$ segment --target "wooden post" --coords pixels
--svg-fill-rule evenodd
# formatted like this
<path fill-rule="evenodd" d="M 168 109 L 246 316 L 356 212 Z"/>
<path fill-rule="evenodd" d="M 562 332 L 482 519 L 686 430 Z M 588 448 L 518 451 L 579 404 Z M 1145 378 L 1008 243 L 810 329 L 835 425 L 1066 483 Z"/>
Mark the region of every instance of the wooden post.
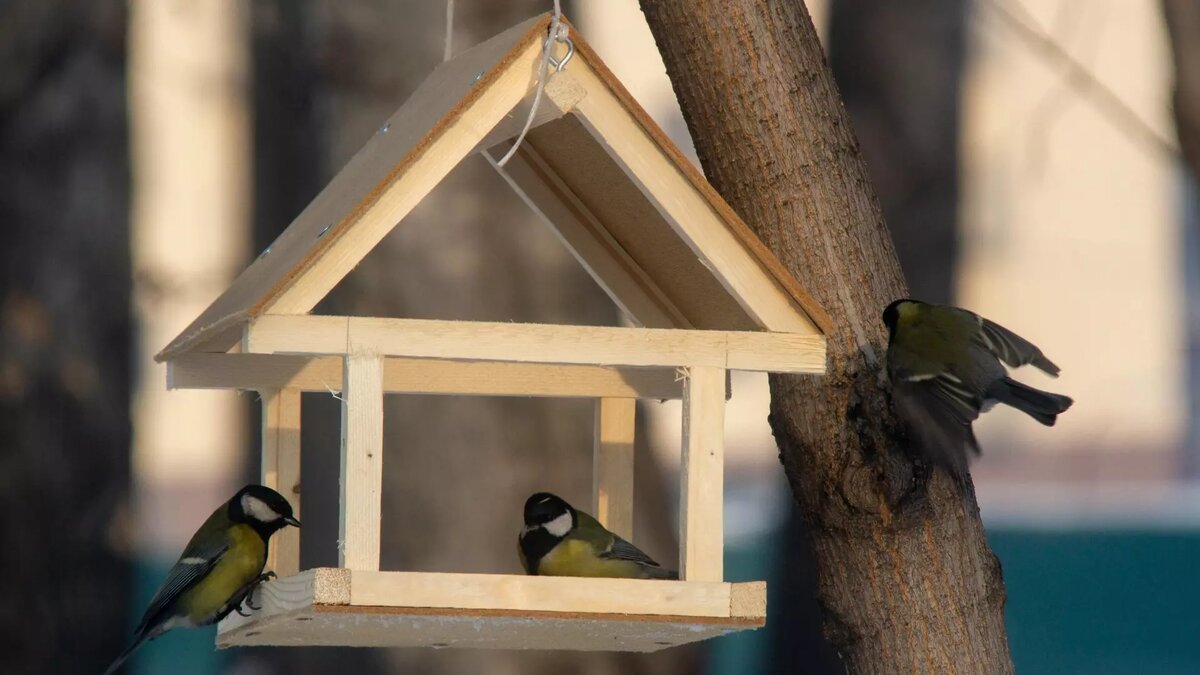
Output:
<path fill-rule="evenodd" d="M 723 469 L 724 447 L 725 369 L 706 366 L 692 366 L 684 386 L 681 479 L 680 540 L 680 579 L 688 581 L 723 581 Z"/>
<path fill-rule="evenodd" d="M 636 398 L 599 398 L 596 403 L 593 466 L 593 512 L 600 523 L 619 536 L 632 541 L 633 534 L 634 439 L 636 411 Z"/>
<path fill-rule="evenodd" d="M 346 356 L 343 379 L 341 429 L 341 486 L 339 542 L 339 567 L 360 570 L 379 570 L 382 475 L 383 417 L 382 357 L 375 353 L 356 352 Z"/>
<path fill-rule="evenodd" d="M 301 518 L 301 390 L 294 388 L 261 391 L 262 413 L 261 483 L 278 491 L 292 504 L 294 517 Z M 274 571 L 279 577 L 292 576 L 300 571 L 300 531 L 296 528 L 283 528 L 271 541 L 266 569 Z"/>

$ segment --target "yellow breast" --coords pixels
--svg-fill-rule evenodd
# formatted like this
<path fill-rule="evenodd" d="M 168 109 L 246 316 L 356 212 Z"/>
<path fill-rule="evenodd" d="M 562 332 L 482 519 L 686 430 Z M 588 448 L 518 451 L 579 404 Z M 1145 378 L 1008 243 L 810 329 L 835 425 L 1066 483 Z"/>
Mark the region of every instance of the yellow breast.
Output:
<path fill-rule="evenodd" d="M 642 576 L 637 565 L 631 562 L 597 557 L 595 549 L 585 541 L 573 539 L 564 539 L 540 560 L 537 574 L 547 576 L 568 576 L 622 578 L 636 578 Z"/>
<path fill-rule="evenodd" d="M 228 532 L 230 547 L 210 573 L 180 598 L 180 606 L 192 620 L 199 622 L 208 621 L 219 612 L 234 594 L 261 573 L 266 561 L 266 545 L 254 530 L 246 525 L 240 524 L 232 527 Z"/>

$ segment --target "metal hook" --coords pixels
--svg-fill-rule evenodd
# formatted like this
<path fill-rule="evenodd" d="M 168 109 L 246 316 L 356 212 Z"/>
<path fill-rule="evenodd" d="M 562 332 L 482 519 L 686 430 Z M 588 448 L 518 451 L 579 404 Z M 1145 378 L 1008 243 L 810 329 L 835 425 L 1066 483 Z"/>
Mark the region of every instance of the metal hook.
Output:
<path fill-rule="evenodd" d="M 560 59 L 555 59 L 552 52 L 548 57 L 549 63 L 554 66 L 556 72 L 564 70 L 575 53 L 575 47 L 573 42 L 569 36 L 562 36 L 566 33 L 565 26 L 560 26 L 560 34 L 555 36 L 554 41 L 567 44 L 567 50 L 564 56 Z M 546 49 L 552 49 L 552 46 L 548 44 Z"/>

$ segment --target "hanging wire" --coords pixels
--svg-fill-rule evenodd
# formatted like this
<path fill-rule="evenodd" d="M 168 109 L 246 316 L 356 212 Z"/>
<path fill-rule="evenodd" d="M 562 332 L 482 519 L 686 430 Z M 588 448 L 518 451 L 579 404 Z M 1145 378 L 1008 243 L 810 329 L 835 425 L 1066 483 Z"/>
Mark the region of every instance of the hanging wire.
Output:
<path fill-rule="evenodd" d="M 557 71 L 564 69 L 574 52 L 574 46 L 569 38 L 567 26 L 561 23 L 561 0 L 554 0 L 554 10 L 548 33 L 543 46 L 543 56 L 539 70 L 538 80 L 534 99 L 524 126 L 513 145 L 500 160 L 496 162 L 496 166 L 503 167 L 517 151 L 531 128 L 540 103 L 549 73 L 549 68 L 552 63 Z M 555 42 L 567 43 L 568 52 L 561 60 L 554 60 L 553 55 L 553 47 Z"/>
<path fill-rule="evenodd" d="M 454 6 L 455 0 L 446 0 L 446 27 L 444 43 L 443 62 L 450 60 L 453 53 Z"/>

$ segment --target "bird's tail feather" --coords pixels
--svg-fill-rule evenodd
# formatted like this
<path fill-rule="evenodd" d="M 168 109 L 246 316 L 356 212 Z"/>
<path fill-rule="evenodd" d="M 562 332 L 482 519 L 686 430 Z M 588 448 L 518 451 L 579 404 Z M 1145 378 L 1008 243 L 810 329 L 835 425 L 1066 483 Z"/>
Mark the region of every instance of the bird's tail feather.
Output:
<path fill-rule="evenodd" d="M 647 579 L 679 580 L 679 576 L 677 571 L 667 569 L 659 567 L 654 567 L 646 565 L 641 568 Z"/>
<path fill-rule="evenodd" d="M 139 627 L 135 633 L 134 638 L 121 654 L 108 666 L 103 675 L 112 675 L 117 672 L 124 663 L 128 659 L 145 643 L 157 635 L 148 634 L 145 625 Z"/>
<path fill-rule="evenodd" d="M 108 667 L 104 672 L 104 675 L 113 675 L 136 650 L 145 641 L 138 639 L 129 645 Z"/>
<path fill-rule="evenodd" d="M 996 382 L 987 392 L 987 397 L 1009 405 L 1027 414 L 1046 426 L 1055 425 L 1057 415 L 1065 411 L 1072 405 L 1073 401 L 1070 397 L 1040 390 L 1006 377 Z"/>

